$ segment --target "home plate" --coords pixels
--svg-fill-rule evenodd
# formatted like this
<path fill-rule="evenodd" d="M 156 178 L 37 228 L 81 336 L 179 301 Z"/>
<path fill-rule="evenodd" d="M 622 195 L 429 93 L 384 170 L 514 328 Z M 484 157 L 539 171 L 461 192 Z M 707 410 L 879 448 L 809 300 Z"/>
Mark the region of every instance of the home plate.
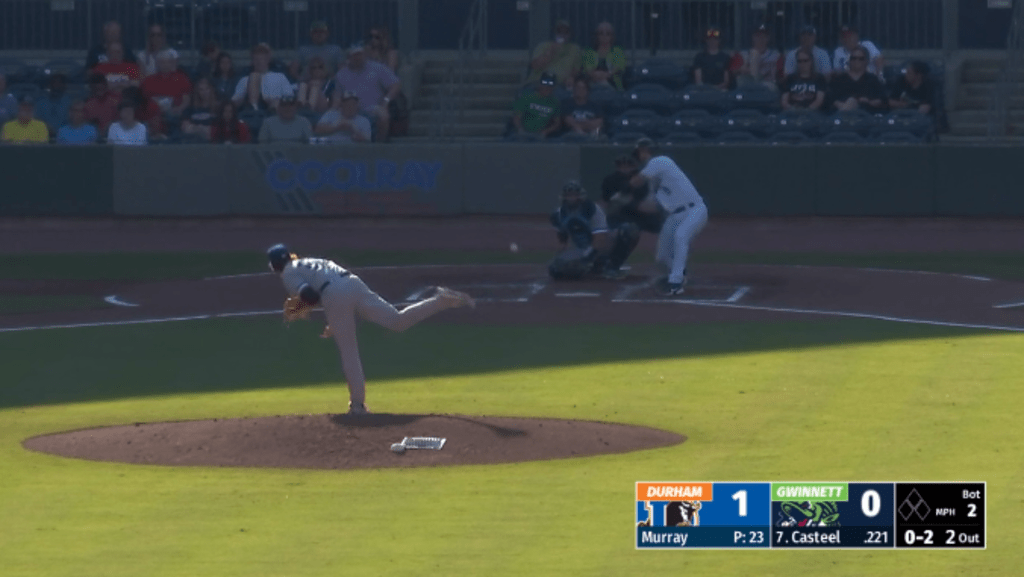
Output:
<path fill-rule="evenodd" d="M 560 293 L 555 293 L 555 297 L 574 298 L 598 297 L 602 294 L 598 292 L 562 292 Z"/>

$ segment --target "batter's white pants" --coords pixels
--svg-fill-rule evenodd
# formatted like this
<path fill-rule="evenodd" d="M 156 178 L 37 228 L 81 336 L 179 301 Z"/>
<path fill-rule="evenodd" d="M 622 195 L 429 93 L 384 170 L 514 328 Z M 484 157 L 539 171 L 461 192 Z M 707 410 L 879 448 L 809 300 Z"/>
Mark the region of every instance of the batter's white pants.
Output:
<path fill-rule="evenodd" d="M 352 404 L 361 404 L 365 402 L 365 377 L 359 353 L 356 331 L 356 316 L 397 332 L 401 332 L 430 317 L 454 305 L 435 297 L 426 299 L 406 307 L 400 311 L 370 289 L 359 277 L 351 274 L 333 281 L 325 288 L 321 298 L 325 314 L 341 357 L 342 369 L 348 383 Z"/>
<path fill-rule="evenodd" d="M 669 270 L 668 283 L 681 283 L 684 279 L 690 244 L 693 238 L 697 236 L 707 224 L 708 214 L 706 205 L 702 202 L 698 202 L 692 207 L 680 213 L 669 215 L 664 224 L 659 236 L 656 257 L 656 261 Z"/>

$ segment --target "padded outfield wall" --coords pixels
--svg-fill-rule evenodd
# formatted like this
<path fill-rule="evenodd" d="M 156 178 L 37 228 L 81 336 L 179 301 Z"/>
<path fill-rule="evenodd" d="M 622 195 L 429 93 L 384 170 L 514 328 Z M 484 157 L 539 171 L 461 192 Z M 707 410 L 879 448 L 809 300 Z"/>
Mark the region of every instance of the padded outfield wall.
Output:
<path fill-rule="evenodd" d="M 613 169 L 613 158 L 629 151 L 629 147 L 509 144 L 496 142 L 471 144 L 318 146 L 158 146 L 139 148 L 85 147 L 0 147 L 0 216 L 80 215 L 85 216 L 382 215 L 543 214 L 553 209 L 563 181 L 577 177 L 596 197 L 602 177 Z M 987 146 L 695 146 L 664 149 L 689 175 L 707 201 L 712 215 L 761 216 L 1024 216 L 1024 148 Z"/>

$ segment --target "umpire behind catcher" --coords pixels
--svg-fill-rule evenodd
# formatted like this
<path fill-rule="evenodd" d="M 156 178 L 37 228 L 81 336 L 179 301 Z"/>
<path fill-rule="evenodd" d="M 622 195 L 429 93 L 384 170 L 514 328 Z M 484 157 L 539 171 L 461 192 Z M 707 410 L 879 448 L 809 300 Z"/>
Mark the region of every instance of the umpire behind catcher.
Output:
<path fill-rule="evenodd" d="M 645 212 L 640 208 L 641 204 L 649 195 L 649 188 L 647 182 L 636 187 L 630 186 L 630 181 L 640 170 L 634 157 L 630 155 L 621 155 L 615 159 L 615 171 L 605 177 L 602 183 L 602 199 L 605 205 L 609 229 L 625 225 L 633 225 L 640 231 L 651 233 L 656 235 L 660 233 L 665 220 L 666 214 L 658 208 L 657 212 Z"/>

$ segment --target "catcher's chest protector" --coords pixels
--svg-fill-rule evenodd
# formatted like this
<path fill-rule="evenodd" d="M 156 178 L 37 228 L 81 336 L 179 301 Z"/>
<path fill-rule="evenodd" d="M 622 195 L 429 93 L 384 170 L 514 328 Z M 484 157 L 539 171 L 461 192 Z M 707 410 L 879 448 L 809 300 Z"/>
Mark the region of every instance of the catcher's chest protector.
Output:
<path fill-rule="evenodd" d="M 564 204 L 552 215 L 552 223 L 559 232 L 565 233 L 576 247 L 584 249 L 589 248 L 592 243 L 592 232 L 591 223 L 597 209 L 596 205 L 593 201 L 587 200 L 574 207 L 570 207 Z"/>

